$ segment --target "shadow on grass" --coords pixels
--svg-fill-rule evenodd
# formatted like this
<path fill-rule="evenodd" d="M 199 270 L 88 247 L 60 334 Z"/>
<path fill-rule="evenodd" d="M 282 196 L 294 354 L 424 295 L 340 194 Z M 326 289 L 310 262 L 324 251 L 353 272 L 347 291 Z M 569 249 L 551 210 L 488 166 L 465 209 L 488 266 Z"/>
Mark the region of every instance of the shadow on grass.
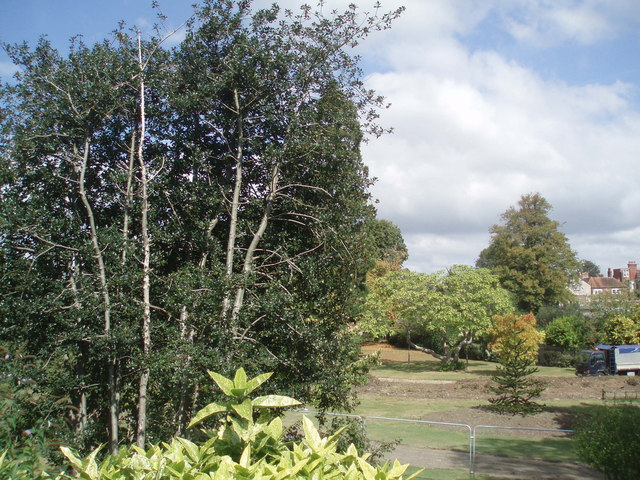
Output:
<path fill-rule="evenodd" d="M 381 369 L 387 370 L 399 373 L 421 373 L 430 372 L 453 373 L 457 372 L 464 373 L 475 374 L 481 376 L 490 376 L 495 373 L 495 369 L 485 369 L 491 365 L 486 363 L 475 362 L 469 365 L 469 368 L 456 371 L 444 371 L 440 370 L 440 362 L 428 361 L 420 361 L 402 362 L 390 360 L 382 360 L 382 364 Z"/>
<path fill-rule="evenodd" d="M 439 372 L 438 363 L 431 361 L 411 361 L 411 363 L 385 360 L 382 360 L 382 368 L 386 370 L 390 370 L 398 372 L 407 373 Z"/>

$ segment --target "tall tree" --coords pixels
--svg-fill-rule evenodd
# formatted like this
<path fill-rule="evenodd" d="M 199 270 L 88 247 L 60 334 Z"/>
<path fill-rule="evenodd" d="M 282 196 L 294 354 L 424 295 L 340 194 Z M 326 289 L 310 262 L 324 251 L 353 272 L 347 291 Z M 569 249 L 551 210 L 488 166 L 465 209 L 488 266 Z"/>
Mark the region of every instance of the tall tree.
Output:
<path fill-rule="evenodd" d="M 601 272 L 599 267 L 593 262 L 589 260 L 584 259 L 580 261 L 581 269 L 582 272 L 588 273 L 590 277 L 596 277 L 601 276 Z"/>
<path fill-rule="evenodd" d="M 101 432 L 108 431 L 112 452 L 121 441 L 157 441 L 181 430 L 192 411 L 214 394 L 199 387 L 209 368 L 228 374 L 244 363 L 251 372 L 275 371 L 273 387 L 325 408 L 349 407 L 357 350 L 348 326 L 354 314 L 354 298 L 374 255 L 365 238 L 375 214 L 367 192 L 371 182 L 358 150 L 364 133 L 380 133 L 372 122 L 381 99 L 363 87 L 357 59 L 347 52 L 372 30 L 385 29 L 398 13 L 362 15 L 354 8 L 324 16 L 304 6 L 300 14 L 273 8 L 252 12 L 248 1 L 204 1 L 188 25 L 185 41 L 172 51 L 164 50 L 160 36 L 145 41 L 121 29 L 112 39 L 90 47 L 75 41 L 67 58 L 60 55 L 43 39 L 33 51 L 25 45 L 7 48 L 21 69 L 14 84 L 2 88 L 0 191 L 0 341 L 24 342 L 33 353 L 47 352 L 65 374 L 50 377 L 56 389 L 73 397 L 82 434 L 102 442 Z"/>
<path fill-rule="evenodd" d="M 504 224 L 491 226 L 491 244 L 482 251 L 476 263 L 478 267 L 490 268 L 499 278 L 502 285 L 514 294 L 519 308 L 526 312 L 537 312 L 542 305 L 558 303 L 568 298 L 569 293 L 567 287 L 577 274 L 580 267 L 575 252 L 571 250 L 567 237 L 558 230 L 560 224 L 547 216 L 553 207 L 538 193 L 522 195 L 517 208 L 511 207 L 501 215 Z"/>
<path fill-rule="evenodd" d="M 390 221 L 383 219 L 376 219 L 372 226 L 371 233 L 376 250 L 378 259 L 382 261 L 400 266 L 406 261 L 409 255 L 404 239 L 401 232 L 400 228 Z"/>

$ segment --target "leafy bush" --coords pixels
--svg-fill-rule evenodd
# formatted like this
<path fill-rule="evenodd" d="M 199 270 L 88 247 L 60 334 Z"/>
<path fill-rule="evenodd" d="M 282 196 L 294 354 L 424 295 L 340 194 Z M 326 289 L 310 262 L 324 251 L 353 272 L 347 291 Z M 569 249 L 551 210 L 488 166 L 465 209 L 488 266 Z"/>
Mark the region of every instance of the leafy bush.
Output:
<path fill-rule="evenodd" d="M 270 374 L 264 374 L 248 380 L 243 369 L 238 369 L 233 380 L 212 372 L 208 373 L 229 399 L 224 403 L 211 403 L 199 411 L 191 422 L 190 428 L 213 419 L 218 426 L 213 429 L 201 429 L 202 442 L 196 443 L 183 438 L 176 438 L 169 444 L 156 445 L 144 450 L 134 446 L 121 449 L 117 455 L 108 457 L 102 462 L 95 461 L 100 449 L 94 450 L 88 457 L 81 459 L 69 449 L 63 447 L 63 452 L 82 480 L 96 480 L 107 478 L 111 480 L 148 480 L 161 478 L 168 480 L 204 479 L 217 480 L 236 479 L 247 480 L 257 478 L 268 480 L 292 478 L 300 479 L 335 478 L 356 480 L 361 479 L 371 480 L 402 479 L 407 466 L 400 465 L 396 460 L 392 466 L 387 463 L 377 468 L 367 461 L 368 455 L 360 455 L 352 443 L 343 454 L 338 451 L 338 444 L 343 428 L 327 438 L 322 438 L 310 419 L 303 417 L 302 423 L 304 436 L 300 441 L 289 443 L 283 441 L 283 427 L 280 417 L 272 415 L 272 410 L 295 405 L 297 401 L 289 397 L 274 395 L 250 398 L 250 394 L 269 378 Z M 65 475 L 59 478 L 77 478 Z M 415 477 L 419 472 L 407 478 Z"/>
<path fill-rule="evenodd" d="M 465 370 L 467 365 L 464 361 L 460 360 L 452 361 L 448 361 L 444 360 L 439 362 L 438 366 L 438 370 L 442 372 L 452 371 L 456 371 Z"/>
<path fill-rule="evenodd" d="M 580 458 L 588 464 L 605 473 L 608 479 L 615 480 L 624 480 L 640 478 L 640 418 L 640 409 L 634 406 L 602 406 L 579 419 L 579 429 L 575 436 L 576 450 Z"/>
<path fill-rule="evenodd" d="M 59 463 L 62 459 L 56 445 L 70 431 L 65 419 L 68 408 L 68 401 L 64 398 L 56 398 L 41 385 L 38 377 L 41 370 L 38 360 L 34 357 L 25 354 L 19 349 L 11 351 L 0 346 L 0 479 L 39 478 L 46 475 L 46 471 L 51 469 L 52 463 Z"/>
<path fill-rule="evenodd" d="M 562 316 L 554 319 L 548 324 L 545 330 L 546 336 L 546 343 L 557 346 L 567 350 L 574 351 L 579 350 L 585 346 L 587 329 L 585 321 L 583 317 L 567 316 Z"/>
<path fill-rule="evenodd" d="M 565 368 L 571 368 L 575 367 L 577 363 L 581 361 L 580 358 L 579 352 L 564 352 L 560 347 L 546 346 L 541 346 L 541 347 L 538 353 L 538 360 L 537 364 L 540 366 L 545 366 Z"/>

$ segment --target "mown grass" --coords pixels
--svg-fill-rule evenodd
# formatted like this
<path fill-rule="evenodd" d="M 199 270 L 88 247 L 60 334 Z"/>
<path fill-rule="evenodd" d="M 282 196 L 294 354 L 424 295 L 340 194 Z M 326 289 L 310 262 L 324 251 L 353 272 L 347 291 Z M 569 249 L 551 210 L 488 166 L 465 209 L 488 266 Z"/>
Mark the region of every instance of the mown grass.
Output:
<path fill-rule="evenodd" d="M 429 468 L 424 470 L 413 479 L 418 480 L 469 480 L 469 469 L 449 469 Z M 476 474 L 473 478 L 476 480 L 504 480 L 504 477 L 498 477 L 482 474 Z M 407 476 L 421 469 L 413 466 L 409 466 L 406 471 Z"/>
<path fill-rule="evenodd" d="M 481 377 L 489 377 L 494 374 L 497 363 L 486 361 L 471 360 L 465 361 L 467 367 L 464 371 L 443 372 L 439 371 L 440 361 L 425 353 L 413 350 L 409 351 L 382 345 L 378 344 L 365 344 L 362 348 L 362 354 L 372 354 L 380 351 L 381 365 L 372 368 L 371 372 L 374 376 L 382 378 L 410 379 L 419 380 L 450 380 L 471 379 Z M 547 367 L 539 367 L 538 376 L 575 376 L 574 370 L 569 368 Z"/>
<path fill-rule="evenodd" d="M 430 469 L 425 469 L 415 477 L 415 480 L 469 480 L 469 469 L 440 469 L 436 468 Z M 497 477 L 494 477 L 483 475 L 476 475 L 474 480 L 492 480 Z M 410 466 L 406 472 L 407 476 L 414 473 L 420 469 L 418 467 Z"/>

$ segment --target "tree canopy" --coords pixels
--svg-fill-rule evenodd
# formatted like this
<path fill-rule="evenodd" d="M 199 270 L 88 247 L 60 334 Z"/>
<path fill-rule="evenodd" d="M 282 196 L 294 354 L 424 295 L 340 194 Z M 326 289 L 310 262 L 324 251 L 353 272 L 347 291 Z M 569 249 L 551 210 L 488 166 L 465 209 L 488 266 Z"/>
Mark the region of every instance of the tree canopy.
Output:
<path fill-rule="evenodd" d="M 376 219 L 372 226 L 371 234 L 373 238 L 374 244 L 377 254 L 377 259 L 382 261 L 400 266 L 406 261 L 409 255 L 408 250 L 404 241 L 400 228 L 390 221 L 383 219 Z"/>
<path fill-rule="evenodd" d="M 376 254 L 366 238 L 375 214 L 368 191 L 371 182 L 358 150 L 364 134 L 380 134 L 374 122 L 381 99 L 363 86 L 357 58 L 348 51 L 371 31 L 385 29 L 400 12 L 360 14 L 354 6 L 324 15 L 305 7 L 298 13 L 271 8 L 252 12 L 249 1 L 208 1 L 196 8 L 182 44 L 168 51 L 159 36 L 146 39 L 121 27 L 113 37 L 91 46 L 74 39 L 68 56 L 61 55 L 43 38 L 33 50 L 26 45 L 5 46 L 20 70 L 14 82 L 0 90 L 0 279 L 0 343 L 23 344 L 30 353 L 47 355 L 52 389 L 69 397 L 77 412 L 74 418 L 79 435 L 91 442 L 108 440 L 113 452 L 123 437 L 135 437 L 139 446 L 182 432 L 191 413 L 214 393 L 201 389 L 208 368 L 227 374 L 242 362 L 250 371 L 274 371 L 273 388 L 325 408 L 349 407 L 357 350 L 347 327 L 354 314 L 354 299 Z"/>
<path fill-rule="evenodd" d="M 500 286 L 497 278 L 488 270 L 456 265 L 449 269 L 430 274 L 411 272 L 406 270 L 392 271 L 371 282 L 371 291 L 366 300 L 364 315 L 359 327 L 375 336 L 382 336 L 392 333 L 403 333 L 412 347 L 430 354 L 446 362 L 456 362 L 463 346 L 471 343 L 476 335 L 484 332 L 491 324 L 491 316 L 513 312 L 513 306 L 510 294 Z M 435 334 L 440 345 L 439 351 L 415 344 L 410 336 L 425 330 Z"/>
<path fill-rule="evenodd" d="M 569 292 L 567 287 L 576 276 L 580 267 L 575 252 L 571 250 L 567 237 L 558 230 L 560 224 L 547 216 L 553 207 L 538 193 L 523 195 L 518 203 L 518 208 L 511 207 L 501 215 L 504 224 L 491 226 L 491 244 L 480 253 L 476 266 L 491 269 L 499 278 L 502 286 L 514 294 L 519 308 L 523 312 L 537 312 L 542 305 L 556 304 L 568 298 Z"/>
<path fill-rule="evenodd" d="M 593 262 L 589 260 L 584 259 L 580 261 L 580 263 L 582 272 L 587 273 L 591 277 L 596 277 L 601 276 L 601 272 L 599 267 Z"/>

